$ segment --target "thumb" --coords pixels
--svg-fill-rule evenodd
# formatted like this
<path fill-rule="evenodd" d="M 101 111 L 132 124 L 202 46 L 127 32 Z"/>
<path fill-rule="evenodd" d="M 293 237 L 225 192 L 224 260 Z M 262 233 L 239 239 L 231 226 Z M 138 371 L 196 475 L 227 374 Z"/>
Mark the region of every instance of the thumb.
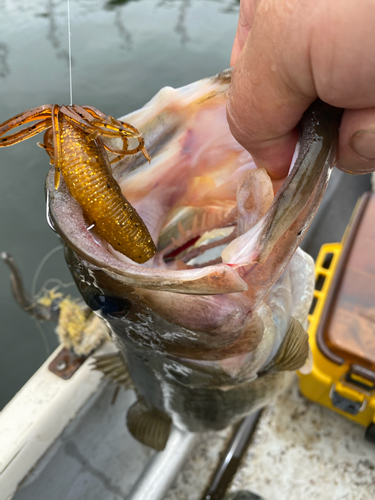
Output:
<path fill-rule="evenodd" d="M 237 29 L 234 41 L 231 55 L 230 66 L 234 66 L 245 43 L 252 25 L 254 16 L 255 6 L 255 0 L 247 0 L 241 2 L 240 5 L 239 17 Z"/>
<path fill-rule="evenodd" d="M 287 18 L 283 24 L 283 12 L 272 13 L 263 9 L 260 1 L 253 24 L 234 67 L 231 86 L 228 97 L 227 116 L 231 132 L 240 144 L 251 153 L 258 167 L 265 167 L 273 180 L 283 179 L 287 175 L 297 139 L 298 133 L 295 128 L 307 108 L 317 97 L 313 84 L 310 85 L 310 70 L 308 61 L 304 62 L 305 48 L 301 42 L 297 47 L 289 47 L 293 43 L 288 38 Z M 301 75 L 307 75 L 301 86 L 295 79 L 289 78 L 289 68 L 296 65 Z M 277 10 L 277 2 L 273 2 L 274 9 Z"/>

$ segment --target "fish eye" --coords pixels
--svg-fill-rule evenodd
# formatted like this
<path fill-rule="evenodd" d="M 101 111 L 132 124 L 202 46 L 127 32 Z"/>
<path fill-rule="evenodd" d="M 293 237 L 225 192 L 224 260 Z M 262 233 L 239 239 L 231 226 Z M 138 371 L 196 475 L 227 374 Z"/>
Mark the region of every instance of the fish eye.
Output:
<path fill-rule="evenodd" d="M 90 308 L 94 311 L 100 311 L 104 317 L 108 316 L 113 317 L 124 317 L 130 312 L 131 302 L 126 299 L 121 298 L 114 296 L 109 296 L 97 294 L 91 294 L 85 297 L 86 302 Z"/>

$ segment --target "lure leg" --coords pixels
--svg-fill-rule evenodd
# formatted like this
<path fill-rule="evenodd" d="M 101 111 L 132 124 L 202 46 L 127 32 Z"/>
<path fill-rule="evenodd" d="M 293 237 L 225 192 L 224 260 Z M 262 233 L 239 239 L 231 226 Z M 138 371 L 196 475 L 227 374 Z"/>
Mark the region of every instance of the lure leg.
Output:
<path fill-rule="evenodd" d="M 140 135 L 138 131 L 135 132 L 131 131 L 130 133 L 123 128 L 115 130 L 111 124 L 112 130 L 105 129 L 104 130 L 98 126 L 98 121 L 89 116 L 90 122 L 86 121 L 87 113 L 78 114 L 76 110 L 84 109 L 74 104 L 72 107 L 61 106 L 61 111 L 70 123 L 88 134 L 87 139 L 90 140 L 96 139 L 100 136 L 105 136 L 113 138 L 121 138 L 123 141 L 124 149 L 117 150 L 104 143 L 103 144 L 106 150 L 116 155 L 116 159 L 111 161 L 112 164 L 126 155 L 133 155 L 141 150 L 149 161 L 151 159 L 146 150 L 144 144 L 144 140 Z M 128 145 L 127 137 L 133 137 L 138 140 L 139 144 L 136 148 L 129 150 L 127 149 Z M 127 135 L 124 137 L 124 132 Z"/>
<path fill-rule="evenodd" d="M 113 136 L 113 132 L 116 137 L 131 137 L 139 139 L 141 136 L 140 132 L 134 127 L 129 124 L 116 119 L 112 116 L 106 115 L 95 108 L 90 106 L 81 107 L 74 104 L 74 109 L 78 109 L 78 108 L 87 114 L 91 115 L 92 122 L 99 126 L 103 126 L 102 135 Z"/>
<path fill-rule="evenodd" d="M 138 131 L 135 133 L 131 130 L 130 132 L 125 128 L 121 122 L 118 122 L 119 126 L 114 126 L 108 116 L 108 120 L 99 120 L 93 117 L 88 113 L 87 113 L 83 107 L 76 105 L 70 106 L 62 106 L 60 109 L 68 121 L 74 126 L 89 134 L 98 133 L 101 135 L 115 138 L 124 136 L 137 138 L 140 135 Z"/>
<path fill-rule="evenodd" d="M 122 149 L 120 150 L 115 149 L 104 143 L 104 145 L 105 149 L 114 154 L 115 154 L 121 158 L 127 155 L 133 155 L 140 151 L 142 151 L 145 157 L 146 157 L 150 162 L 151 158 L 148 154 L 146 149 L 144 145 L 144 139 L 141 137 L 138 138 L 139 144 L 136 148 L 129 150 Z"/>
<path fill-rule="evenodd" d="M 52 128 L 48 128 L 44 134 L 43 143 L 38 142 L 37 145 L 42 148 L 45 149 L 50 158 L 50 164 L 53 165 L 54 163 L 54 152 L 53 137 L 53 133 Z"/>
<path fill-rule="evenodd" d="M 61 149 L 61 134 L 59 116 L 60 108 L 58 105 L 54 105 L 52 111 L 52 129 L 54 149 L 55 182 L 55 189 L 57 189 L 60 181 L 61 165 L 62 152 Z"/>
<path fill-rule="evenodd" d="M 63 113 L 66 119 L 74 126 L 82 130 L 88 134 L 96 133 L 98 130 L 94 125 L 89 123 L 86 119 L 79 114 L 74 111 L 72 106 L 62 106 L 60 109 L 61 113 Z"/>
<path fill-rule="evenodd" d="M 4 134 L 13 129 L 30 122 L 42 119 L 50 118 L 51 114 L 52 105 L 47 104 L 34 108 L 22 113 L 0 124 L 0 136 L 4 135 Z"/>
<path fill-rule="evenodd" d="M 3 138 L 0 138 L 0 147 L 6 147 L 11 146 L 18 143 L 30 138 L 38 134 L 47 128 L 51 126 L 51 120 L 48 118 L 28 127 L 25 128 L 18 132 L 14 134 L 9 135 Z"/>
<path fill-rule="evenodd" d="M 151 161 L 144 144 L 144 140 L 138 130 L 130 124 L 122 122 L 110 116 L 105 114 L 93 107 L 89 106 L 82 107 L 74 104 L 72 107 L 74 111 L 87 121 L 100 128 L 101 135 L 111 137 L 118 137 L 123 139 L 123 149 L 119 150 L 112 148 L 104 143 L 105 149 L 121 158 L 127 155 L 133 155 L 140 151 L 142 151 L 145 157 L 150 161 Z M 139 143 L 137 147 L 130 150 L 128 148 L 128 144 L 127 137 L 132 137 L 137 139 Z M 115 159 L 110 162 L 113 163 L 119 160 Z"/>

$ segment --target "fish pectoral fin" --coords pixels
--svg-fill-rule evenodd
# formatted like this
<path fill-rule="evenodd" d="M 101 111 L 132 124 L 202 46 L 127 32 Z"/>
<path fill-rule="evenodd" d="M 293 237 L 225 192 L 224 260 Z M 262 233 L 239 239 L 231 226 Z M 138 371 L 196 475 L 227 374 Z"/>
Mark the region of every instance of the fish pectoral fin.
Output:
<path fill-rule="evenodd" d="M 155 408 L 151 408 L 147 407 L 143 400 L 140 399 L 130 407 L 127 414 L 127 426 L 129 431 L 135 439 L 157 451 L 162 451 L 165 447 L 170 434 L 172 422 L 171 418 L 166 413 Z"/>
<path fill-rule="evenodd" d="M 293 317 L 291 317 L 288 328 L 283 341 L 274 357 L 262 370 L 262 372 L 277 371 L 296 371 L 304 365 L 309 355 L 309 351 L 308 334 L 302 326 L 300 322 Z"/>
<path fill-rule="evenodd" d="M 105 377 L 109 378 L 119 385 L 124 385 L 125 389 L 129 390 L 134 388 L 134 386 L 127 368 L 126 363 L 121 353 L 117 352 L 112 354 L 96 356 L 93 359 L 92 369 L 100 371 L 104 374 Z"/>

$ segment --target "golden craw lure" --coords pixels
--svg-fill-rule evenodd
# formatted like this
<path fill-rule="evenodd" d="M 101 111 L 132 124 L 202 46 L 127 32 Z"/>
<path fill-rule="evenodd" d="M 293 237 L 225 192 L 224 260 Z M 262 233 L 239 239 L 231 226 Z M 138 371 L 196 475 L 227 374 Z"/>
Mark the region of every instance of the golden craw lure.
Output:
<path fill-rule="evenodd" d="M 138 263 L 145 263 L 156 253 L 156 247 L 144 222 L 122 193 L 120 187 L 113 176 L 110 165 L 126 155 L 132 155 L 141 151 L 148 160 L 150 159 L 145 147 L 143 138 L 136 128 L 113 118 L 90 106 L 62 106 L 47 104 L 25 111 L 0 125 L 0 137 L 13 129 L 31 122 L 36 122 L 13 134 L 0 138 L 0 147 L 10 146 L 32 137 L 45 130 L 44 141 L 37 144 L 45 149 L 55 167 L 55 187 L 58 188 L 61 172 L 71 195 L 80 205 L 89 224 L 95 226 L 95 231 L 116 250 Z M 113 148 L 102 141 L 102 137 L 119 138 L 123 140 L 123 148 L 119 150 Z M 138 146 L 133 149 L 128 149 L 128 138 L 137 138 Z M 106 150 L 117 156 L 110 162 Z"/>

